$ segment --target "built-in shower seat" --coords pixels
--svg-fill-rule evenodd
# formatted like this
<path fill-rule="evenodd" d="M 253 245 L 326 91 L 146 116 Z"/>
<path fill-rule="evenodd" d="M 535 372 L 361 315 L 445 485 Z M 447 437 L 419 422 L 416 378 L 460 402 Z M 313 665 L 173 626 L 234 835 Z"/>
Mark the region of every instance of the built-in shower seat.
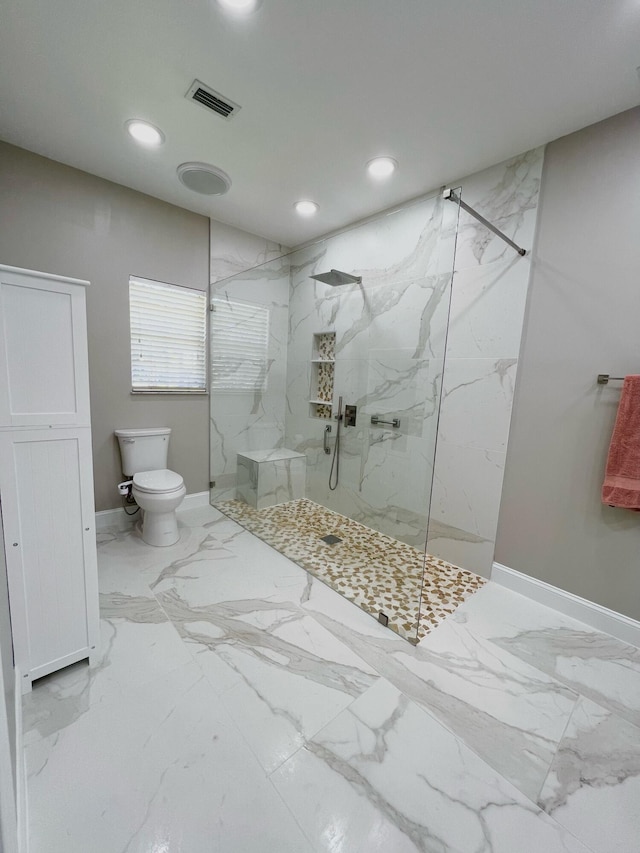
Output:
<path fill-rule="evenodd" d="M 237 470 L 236 499 L 244 501 L 254 508 L 259 509 L 288 501 L 305 497 L 306 477 L 306 458 L 305 454 L 284 448 L 267 450 L 245 451 L 237 454 Z"/>

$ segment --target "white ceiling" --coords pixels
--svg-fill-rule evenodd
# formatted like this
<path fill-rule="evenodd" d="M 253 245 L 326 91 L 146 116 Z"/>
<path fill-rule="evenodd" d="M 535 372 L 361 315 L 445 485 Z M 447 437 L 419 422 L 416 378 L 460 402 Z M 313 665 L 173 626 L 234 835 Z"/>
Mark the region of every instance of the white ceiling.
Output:
<path fill-rule="evenodd" d="M 291 247 L 640 103 L 640 0 L 264 0 L 258 12 L 243 20 L 224 14 L 215 0 L 3 0 L 0 22 L 0 138 L 43 155 L 285 244 Z M 207 161 L 225 170 L 234 182 L 228 194 L 216 199 L 196 195 L 178 183 L 175 167 L 187 160 Z M 196 76 L 243 106 L 229 123 L 183 98 Z M 143 118 L 161 127 L 166 143 L 154 152 L 135 145 L 123 129 L 128 118 Z M 392 155 L 400 163 L 398 173 L 383 185 L 369 180 L 364 163 L 378 154 Z M 304 197 L 321 205 L 314 220 L 300 220 L 291 205 Z"/>

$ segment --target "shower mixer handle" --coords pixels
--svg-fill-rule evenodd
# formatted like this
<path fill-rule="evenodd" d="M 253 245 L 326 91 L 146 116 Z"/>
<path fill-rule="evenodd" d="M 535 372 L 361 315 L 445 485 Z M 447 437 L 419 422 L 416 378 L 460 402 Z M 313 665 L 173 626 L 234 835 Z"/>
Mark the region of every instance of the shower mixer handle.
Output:
<path fill-rule="evenodd" d="M 323 449 L 325 454 L 328 455 L 331 453 L 329 446 L 328 448 L 327 439 L 328 435 L 332 432 L 332 427 L 330 424 L 326 424 L 323 436 Z"/>

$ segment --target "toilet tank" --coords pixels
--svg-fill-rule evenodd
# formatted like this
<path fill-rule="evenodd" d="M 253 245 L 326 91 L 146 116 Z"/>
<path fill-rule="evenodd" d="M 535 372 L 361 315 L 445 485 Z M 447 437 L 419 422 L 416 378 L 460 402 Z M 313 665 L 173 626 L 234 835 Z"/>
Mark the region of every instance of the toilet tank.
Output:
<path fill-rule="evenodd" d="M 171 428 L 149 428 L 147 429 L 119 429 L 114 432 L 118 438 L 121 454 L 123 475 L 130 477 L 139 472 L 164 469 L 168 468 L 167 463 L 169 440 Z"/>

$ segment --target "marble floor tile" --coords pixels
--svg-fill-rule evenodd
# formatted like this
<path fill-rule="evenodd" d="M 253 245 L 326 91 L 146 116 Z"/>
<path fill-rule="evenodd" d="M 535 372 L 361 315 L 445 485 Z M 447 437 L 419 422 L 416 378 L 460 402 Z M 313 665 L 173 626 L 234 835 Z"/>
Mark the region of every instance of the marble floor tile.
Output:
<path fill-rule="evenodd" d="M 539 804 L 555 819 L 588 844 L 595 853 L 629 853 L 640 848 L 640 729 L 587 699 L 581 698 L 576 706 L 540 795 Z M 602 820 L 593 820 L 594 815 L 602 816 Z"/>
<path fill-rule="evenodd" d="M 150 853 L 223 851 L 227 853 L 271 853 L 281 851 L 312 853 L 312 848 L 264 774 L 214 692 L 194 663 L 141 688 L 131 690 L 125 701 L 106 702 L 92 708 L 72 726 L 26 748 L 30 820 L 30 853 Z"/>
<path fill-rule="evenodd" d="M 526 798 L 443 727 L 386 681 L 380 681 L 337 717 L 270 777 L 318 852 L 378 851 L 443 853 L 588 853 L 588 848 Z"/>
<path fill-rule="evenodd" d="M 179 667 L 192 663 L 192 658 L 171 622 L 147 587 L 147 595 L 122 593 L 116 590 L 100 594 L 100 646 L 97 663 L 91 667 L 84 661 L 34 682 L 32 692 L 23 699 L 23 710 L 25 743 L 47 736 L 73 723 L 92 706 L 105 700 L 125 700 L 129 691 Z M 131 587 L 137 587 L 136 592 L 142 593 L 144 585 L 140 578 L 126 582 Z M 115 585 L 112 579 L 106 585 Z"/>
<path fill-rule="evenodd" d="M 423 640 L 413 656 L 399 653 L 395 656 L 408 671 L 418 676 L 424 687 L 413 692 L 414 700 L 433 715 L 520 790 L 535 802 L 578 696 L 563 684 L 483 638 L 476 636 L 451 619 L 444 622 Z"/>
<path fill-rule="evenodd" d="M 372 685 L 379 677 L 375 670 L 296 605 L 246 598 L 209 604 L 194 603 L 190 597 L 191 587 L 187 581 L 171 591 L 158 593 L 158 599 L 194 655 L 194 659 L 216 689 L 263 767 L 270 772 L 296 751 L 311 736 Z M 202 600 L 201 590 L 196 599 Z"/>
<path fill-rule="evenodd" d="M 101 531 L 97 535 L 98 552 L 103 560 L 114 556 L 118 565 L 124 572 L 127 567 L 134 568 L 137 575 L 150 573 L 151 577 L 168 565 L 197 553 L 203 542 L 217 525 L 225 525 L 229 520 L 218 511 L 209 506 L 178 513 L 179 539 L 174 545 L 160 548 L 148 546 L 142 539 L 138 525 L 131 525 L 123 531 L 114 526 Z"/>
<path fill-rule="evenodd" d="M 176 584 L 189 589 L 190 602 L 204 604 L 244 598 L 248 595 L 268 601 L 299 601 L 308 582 L 308 576 L 305 571 L 230 520 L 226 519 L 227 528 L 216 524 L 194 553 L 174 561 L 162 568 L 155 567 L 144 572 L 153 593 L 158 594 L 175 588 Z"/>
<path fill-rule="evenodd" d="M 475 635 L 450 618 L 427 635 L 415 649 L 381 629 L 373 620 L 366 620 L 346 611 L 346 605 L 339 611 L 330 590 L 322 590 L 315 579 L 304 608 L 311 610 L 323 625 L 355 650 L 397 688 L 431 714 L 535 802 L 577 698 L 576 694 L 563 684 L 483 638 Z"/>
<path fill-rule="evenodd" d="M 103 531 L 98 557 L 104 637 L 101 660 L 95 669 L 80 663 L 38 681 L 24 700 L 32 853 L 253 853 L 330 851 L 334 853 L 406 853 L 630 853 L 635 850 L 639 771 L 637 730 L 637 651 L 489 582 L 414 647 L 320 581 L 216 511 L 202 508 L 181 514 L 181 541 L 163 550 L 144 545 L 135 532 Z"/>
<path fill-rule="evenodd" d="M 474 596 L 471 606 L 462 605 L 452 618 L 468 627 L 473 633 L 485 637 L 508 652 L 547 673 L 578 693 L 609 709 L 622 718 L 640 726 L 640 650 L 547 607 L 538 604 L 497 584 L 488 584 Z"/>

